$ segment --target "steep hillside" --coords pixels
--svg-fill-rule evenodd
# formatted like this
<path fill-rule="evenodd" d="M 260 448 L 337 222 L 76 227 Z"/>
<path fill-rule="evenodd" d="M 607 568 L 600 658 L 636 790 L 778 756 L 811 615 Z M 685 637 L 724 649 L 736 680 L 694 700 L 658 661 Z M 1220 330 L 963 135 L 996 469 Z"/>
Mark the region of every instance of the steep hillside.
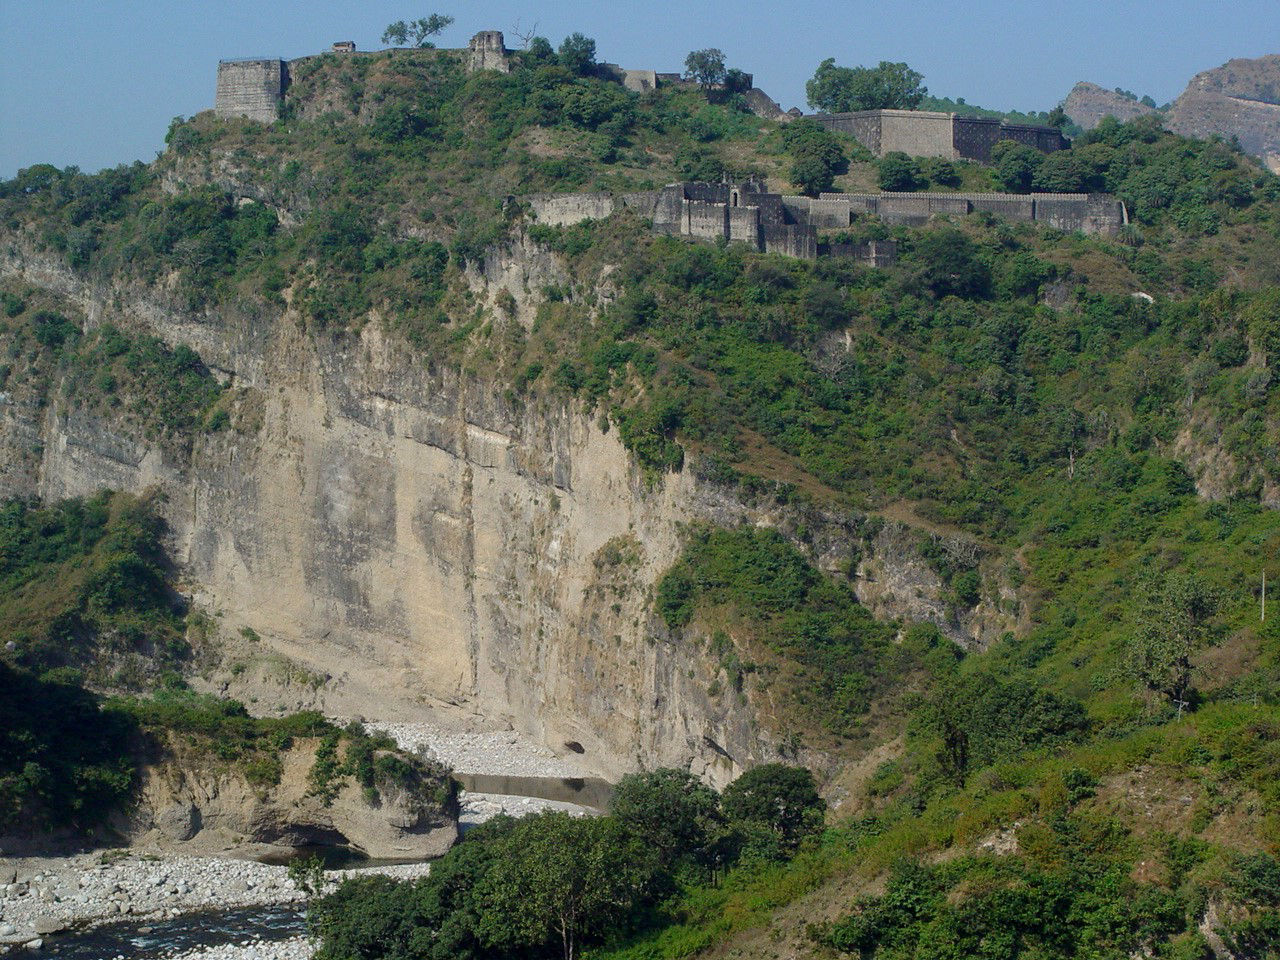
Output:
<path fill-rule="evenodd" d="M 885 956 L 1259 956 L 1276 921 L 1280 638 L 1257 593 L 1280 540 L 1280 180 L 1229 144 L 1181 138 L 1148 119 L 1103 122 L 1059 154 L 1006 150 L 992 168 L 928 166 L 930 180 L 1115 192 L 1131 219 L 1116 239 L 1061 233 L 984 214 L 899 229 L 862 217 L 835 240 L 894 239 L 900 257 L 885 270 L 827 256 L 809 262 L 657 235 L 631 212 L 561 228 L 538 223 L 520 198 L 539 191 L 647 189 L 673 178 L 753 172 L 783 186 L 810 148 L 727 97 L 682 85 L 642 97 L 542 44 L 505 73 L 471 73 L 447 50 L 316 58 L 294 79 L 281 120 L 270 127 L 203 114 L 172 126 L 162 159 L 92 177 L 39 166 L 0 186 L 3 342 L 0 493 L 46 500 L 152 490 L 177 580 L 201 624 L 200 657 L 174 663 L 195 687 L 379 719 L 518 729 L 608 775 L 675 765 L 725 792 L 698 791 L 693 825 L 646 821 L 672 849 L 694 837 L 701 859 L 653 865 L 622 815 L 580 828 L 554 818 L 459 849 L 455 888 L 358 886 L 339 896 L 331 937 L 355 935 L 342 917 L 386 914 L 413 954 L 413 916 L 454 923 L 440 955 L 490 956 L 547 946 L 546 911 L 523 914 L 550 885 L 522 875 L 513 852 L 532 844 L 573 884 L 581 863 L 626 889 L 605 905 L 588 945 L 637 960 L 705 952 Z M 66 622 L 42 617 L 36 579 L 18 590 L 6 660 L 78 651 Z M 852 141 L 831 137 L 817 146 L 842 187 L 880 172 Z M 117 629 L 94 599 L 96 559 L 65 577 L 83 627 Z M 829 832 L 819 839 L 813 782 L 764 761 L 812 766 L 830 804 Z M 501 895 L 521 921 L 470 924 L 470 910 Z M 155 636 L 178 639 L 181 610 L 166 597 Z M 620 849 L 654 871 L 599 870 Z M 292 678 L 273 687 L 260 665 L 273 657 Z M 75 661 L 94 678 L 118 661 L 94 656 Z"/>

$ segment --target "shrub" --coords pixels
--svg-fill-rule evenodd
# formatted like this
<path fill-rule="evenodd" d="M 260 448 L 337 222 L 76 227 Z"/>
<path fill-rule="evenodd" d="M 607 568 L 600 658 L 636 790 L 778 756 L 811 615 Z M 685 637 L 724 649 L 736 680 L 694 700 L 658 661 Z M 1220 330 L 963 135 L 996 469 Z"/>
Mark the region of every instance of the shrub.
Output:
<path fill-rule="evenodd" d="M 883 191 L 908 192 L 918 190 L 927 184 L 916 160 L 904 153 L 897 151 L 892 151 L 885 154 L 878 164 L 878 184 Z"/>

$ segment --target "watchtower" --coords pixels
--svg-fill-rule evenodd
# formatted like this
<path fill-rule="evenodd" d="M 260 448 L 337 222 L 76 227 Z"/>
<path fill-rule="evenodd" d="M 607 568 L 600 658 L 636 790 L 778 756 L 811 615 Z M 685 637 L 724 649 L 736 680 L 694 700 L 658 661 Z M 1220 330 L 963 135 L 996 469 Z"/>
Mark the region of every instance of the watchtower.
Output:
<path fill-rule="evenodd" d="M 505 39 L 502 31 L 488 30 L 479 32 L 472 37 L 469 44 L 469 69 L 474 72 L 480 70 L 494 70 L 508 74 L 510 68 L 508 56 L 509 52 L 505 47 Z"/>

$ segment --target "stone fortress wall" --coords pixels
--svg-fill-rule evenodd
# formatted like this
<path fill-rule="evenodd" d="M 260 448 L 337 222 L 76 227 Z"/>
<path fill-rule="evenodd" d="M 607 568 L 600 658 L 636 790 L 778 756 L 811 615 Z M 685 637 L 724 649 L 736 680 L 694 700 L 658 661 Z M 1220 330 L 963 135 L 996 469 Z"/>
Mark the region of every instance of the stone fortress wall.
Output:
<path fill-rule="evenodd" d="M 243 117 L 263 123 L 272 123 L 277 119 L 285 90 L 290 82 L 288 64 L 280 59 L 251 59 L 247 60 L 223 60 L 218 63 L 215 103 L 215 111 L 218 117 Z"/>
<path fill-rule="evenodd" d="M 812 119 L 828 129 L 850 135 L 878 157 L 895 150 L 915 156 L 967 159 L 989 162 L 992 147 L 1001 140 L 1013 140 L 1046 153 L 1067 148 L 1069 143 L 1056 127 L 1014 124 L 999 119 L 972 117 L 932 111 L 870 110 L 845 113 L 821 113 L 810 115 Z"/>
<path fill-rule="evenodd" d="M 822 204 L 825 218 L 842 216 L 830 210 L 846 209 L 854 213 L 874 215 L 893 225 L 920 226 L 939 215 L 962 216 L 978 212 L 987 212 L 1015 222 L 1036 222 L 1064 231 L 1113 236 L 1129 221 L 1123 202 L 1110 194 L 1049 194 L 959 193 L 885 193 L 876 194 L 844 194 L 824 193 L 818 201 L 802 197 L 784 199 L 799 206 Z"/>
<path fill-rule="evenodd" d="M 1068 232 L 1115 235 L 1128 220 L 1123 202 L 1107 194 L 886 193 L 870 194 L 823 194 L 817 198 L 768 193 L 758 181 L 750 180 L 738 183 L 676 183 L 655 191 L 614 195 L 606 193 L 533 195 L 523 199 L 537 223 L 563 227 L 591 219 L 603 219 L 624 208 L 652 221 L 654 232 L 697 239 L 744 243 L 758 251 L 811 259 L 821 252 L 858 259 L 882 267 L 896 259 L 896 247 L 891 240 L 867 244 L 824 243 L 819 232 L 847 229 L 859 215 L 874 215 L 893 225 L 921 226 L 938 216 L 963 216 L 982 211 L 1017 222 L 1035 222 Z"/>

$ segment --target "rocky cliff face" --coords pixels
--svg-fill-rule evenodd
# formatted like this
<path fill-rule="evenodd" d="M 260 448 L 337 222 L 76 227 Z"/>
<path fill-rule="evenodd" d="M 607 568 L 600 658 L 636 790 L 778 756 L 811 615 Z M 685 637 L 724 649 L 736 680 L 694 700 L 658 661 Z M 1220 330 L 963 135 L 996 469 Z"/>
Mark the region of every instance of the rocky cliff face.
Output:
<path fill-rule="evenodd" d="M 1246 152 L 1259 158 L 1274 171 L 1280 172 L 1280 54 L 1252 59 L 1234 59 L 1219 67 L 1197 74 L 1164 114 L 1165 124 L 1169 130 L 1185 136 L 1203 139 L 1215 135 L 1229 139 L 1235 137 Z M 1080 82 L 1074 87 L 1066 99 L 1064 109 L 1070 119 L 1086 130 L 1093 129 L 1104 116 L 1110 115 L 1124 121 L 1157 111 L 1092 83 Z"/>
<path fill-rule="evenodd" d="M 946 607 L 941 581 L 919 557 L 905 528 L 865 539 L 855 517 L 741 502 L 687 469 L 648 486 L 612 430 L 587 411 L 553 400 L 508 401 L 502 385 L 432 366 L 370 321 L 357 336 L 330 340 L 305 334 L 291 311 L 190 312 L 155 288 L 125 289 L 89 283 L 47 257 L 10 247 L 0 271 L 76 303 L 90 326 L 108 321 L 192 346 L 233 390 L 232 429 L 199 435 L 189 456 L 168 451 L 112 418 L 75 412 L 53 394 L 47 406 L 0 405 L 0 495 L 75 496 L 107 488 L 131 491 L 159 488 L 187 589 L 227 636 L 249 627 L 268 648 L 322 679 L 311 701 L 332 713 L 384 720 L 429 719 L 456 726 L 509 726 L 559 749 L 581 745 L 586 763 L 610 777 L 640 766 L 681 765 L 722 784 L 750 763 L 776 756 L 777 735 L 753 718 L 777 713 L 769 705 L 707 694 L 720 667 L 711 656 L 672 639 L 652 612 L 653 586 L 680 553 L 682 524 L 701 519 L 803 528 L 818 561 L 829 570 L 862 570 L 857 589 L 879 615 L 935 619 L 957 640 L 983 642 L 1015 624 L 991 602 L 957 620 Z M 518 295 L 512 323 L 532 320 L 531 296 L 558 270 L 552 257 L 527 245 L 495 252 L 470 279 L 477 296 L 493 300 L 501 289 Z"/>
<path fill-rule="evenodd" d="M 1105 116 L 1112 116 L 1121 121 L 1127 121 L 1156 111 L 1153 108 L 1090 82 L 1083 81 L 1076 84 L 1069 93 L 1063 105 L 1064 110 L 1071 121 L 1085 130 L 1092 130 Z"/>
<path fill-rule="evenodd" d="M 1235 59 L 1221 66 L 1196 75 L 1170 109 L 1168 128 L 1185 136 L 1204 138 L 1214 134 L 1227 138 L 1236 137 L 1245 151 L 1260 158 L 1274 171 L 1280 172 L 1280 55 L 1270 55 L 1255 59 Z"/>

